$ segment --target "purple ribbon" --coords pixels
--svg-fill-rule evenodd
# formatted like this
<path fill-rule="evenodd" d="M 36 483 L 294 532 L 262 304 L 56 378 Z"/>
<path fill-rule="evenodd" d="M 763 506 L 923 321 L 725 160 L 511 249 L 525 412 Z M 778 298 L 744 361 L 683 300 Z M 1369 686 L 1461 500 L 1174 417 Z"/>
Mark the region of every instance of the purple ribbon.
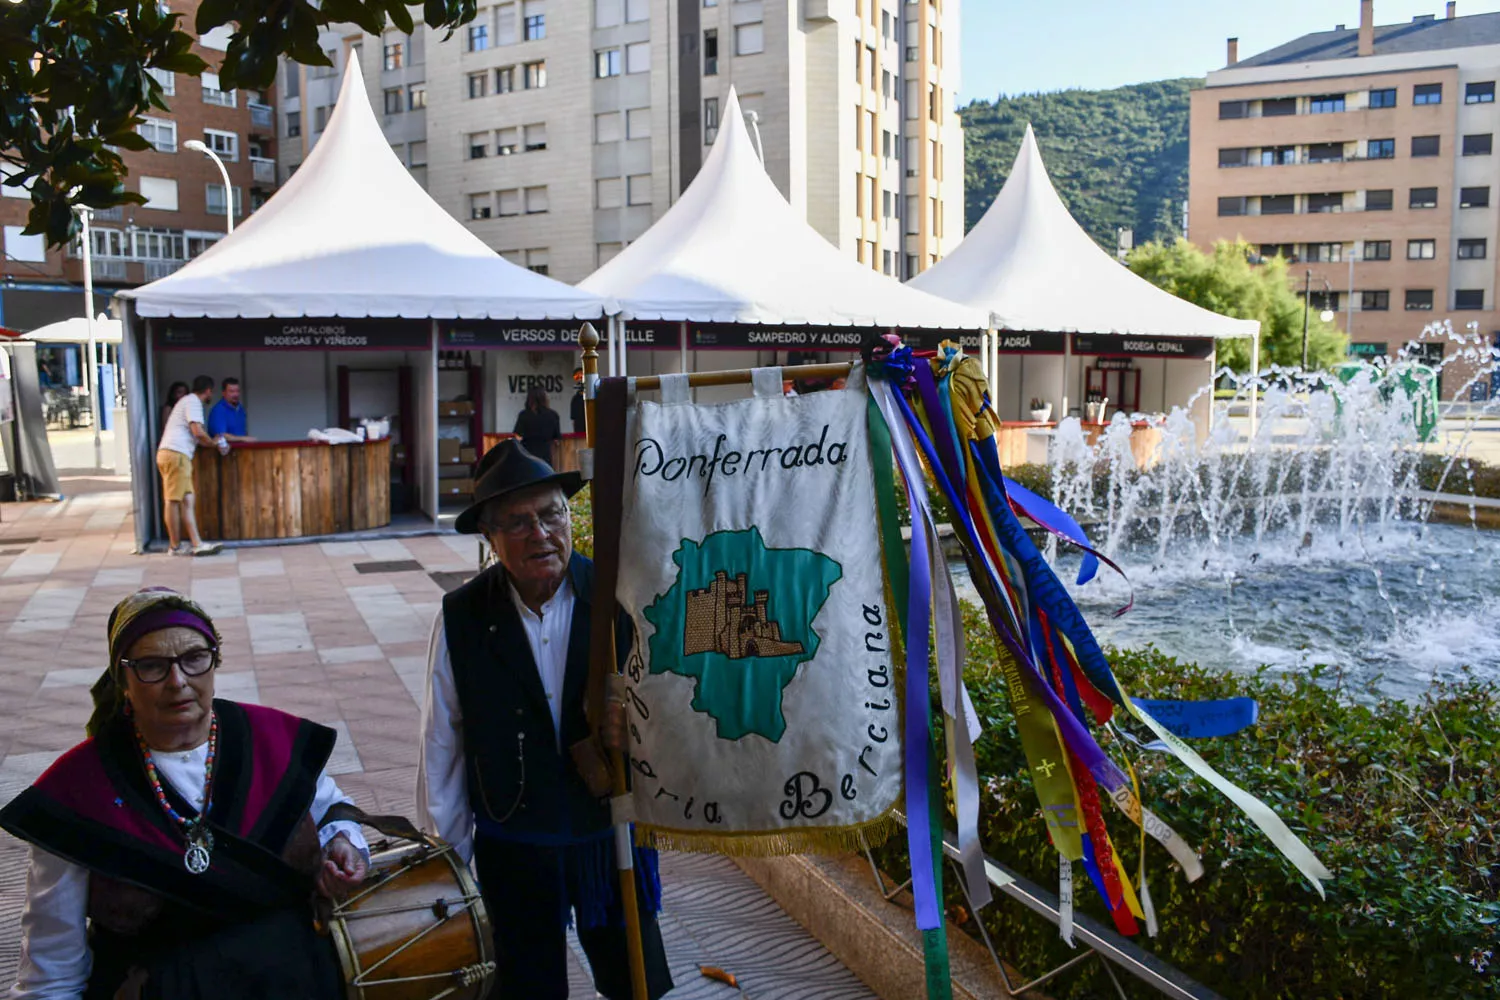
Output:
<path fill-rule="evenodd" d="M 942 926 L 943 917 L 935 883 L 930 824 L 931 811 L 929 783 L 930 713 L 928 677 L 931 582 L 931 565 L 924 514 L 918 509 L 913 520 L 911 540 L 911 563 L 906 640 L 906 713 L 905 730 L 906 810 L 916 925 L 921 931 L 934 930 Z M 903 472 L 909 492 L 914 487 L 904 467 Z"/>

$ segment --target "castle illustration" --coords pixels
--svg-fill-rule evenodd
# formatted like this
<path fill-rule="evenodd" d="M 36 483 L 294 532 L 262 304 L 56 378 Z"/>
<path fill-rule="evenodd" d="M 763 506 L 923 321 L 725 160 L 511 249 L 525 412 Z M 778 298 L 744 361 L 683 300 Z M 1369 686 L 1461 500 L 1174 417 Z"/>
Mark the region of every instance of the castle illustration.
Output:
<path fill-rule="evenodd" d="M 799 642 L 783 641 L 778 624 L 767 620 L 768 590 L 756 590 L 750 603 L 746 599 L 749 592 L 746 573 L 739 573 L 732 582 L 723 570 L 716 572 L 713 581 L 708 587 L 689 591 L 686 600 L 683 655 L 687 656 L 705 652 L 716 652 L 732 659 L 781 656 L 802 653 L 805 647 Z"/>

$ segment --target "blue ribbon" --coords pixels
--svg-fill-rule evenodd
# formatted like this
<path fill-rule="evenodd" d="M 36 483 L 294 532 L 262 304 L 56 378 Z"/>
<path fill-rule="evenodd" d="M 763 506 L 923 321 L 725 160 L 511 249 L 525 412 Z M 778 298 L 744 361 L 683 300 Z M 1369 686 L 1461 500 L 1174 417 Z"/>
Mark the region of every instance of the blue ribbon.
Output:
<path fill-rule="evenodd" d="M 1029 518 L 1052 533 L 1063 537 L 1085 550 L 1076 583 L 1080 585 L 1087 583 L 1097 575 L 1100 559 L 1090 550 L 1091 544 L 1078 522 L 1065 511 L 1008 477 L 1003 477 L 1004 488 L 1009 499 L 1020 506 Z"/>
<path fill-rule="evenodd" d="M 1170 732 L 1181 738 L 1209 738 L 1229 736 L 1255 724 L 1258 718 L 1258 704 L 1255 699 L 1247 697 L 1236 697 L 1220 700 L 1188 701 L 1155 700 L 1138 698 L 1131 699 Z"/>
<path fill-rule="evenodd" d="M 943 916 L 934 878 L 934 858 L 932 853 L 930 788 L 928 781 L 930 762 L 930 708 L 928 678 L 931 571 L 927 534 L 921 512 L 917 510 L 911 537 L 911 564 L 906 641 L 905 743 L 906 773 L 906 800 L 909 854 L 911 865 L 916 923 L 919 930 L 932 930 L 942 926 Z"/>

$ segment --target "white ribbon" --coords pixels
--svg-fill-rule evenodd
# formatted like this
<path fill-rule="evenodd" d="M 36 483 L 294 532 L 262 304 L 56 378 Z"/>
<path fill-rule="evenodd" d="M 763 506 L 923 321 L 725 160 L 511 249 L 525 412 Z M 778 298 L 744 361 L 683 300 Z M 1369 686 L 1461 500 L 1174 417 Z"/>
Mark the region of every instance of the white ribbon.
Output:
<path fill-rule="evenodd" d="M 1059 927 L 1061 939 L 1071 947 L 1076 947 L 1073 935 L 1073 911 L 1074 907 L 1073 892 L 1072 863 L 1064 856 L 1059 853 Z"/>

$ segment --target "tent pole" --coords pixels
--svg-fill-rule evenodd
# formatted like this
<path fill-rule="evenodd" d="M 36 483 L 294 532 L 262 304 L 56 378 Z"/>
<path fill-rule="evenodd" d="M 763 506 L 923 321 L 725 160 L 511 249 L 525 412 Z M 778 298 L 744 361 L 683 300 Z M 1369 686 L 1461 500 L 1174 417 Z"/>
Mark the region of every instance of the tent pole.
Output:
<path fill-rule="evenodd" d="M 99 398 L 98 367 L 95 333 L 94 304 L 91 262 L 90 208 L 80 208 L 79 213 L 82 224 L 82 260 L 85 302 L 85 317 L 88 331 L 86 384 L 90 397 L 95 460 L 94 466 L 96 470 L 102 468 L 102 447 L 100 435 L 101 407 Z"/>
<path fill-rule="evenodd" d="M 1257 409 L 1260 336 L 1258 329 L 1252 338 L 1251 376 L 1249 408 L 1249 433 L 1252 445 L 1257 432 Z"/>
<path fill-rule="evenodd" d="M 1071 334 L 1063 333 L 1064 350 L 1062 360 L 1060 412 L 1058 422 L 1067 417 L 1069 413 L 1068 376 L 1069 365 L 1072 357 L 1071 352 Z"/>

